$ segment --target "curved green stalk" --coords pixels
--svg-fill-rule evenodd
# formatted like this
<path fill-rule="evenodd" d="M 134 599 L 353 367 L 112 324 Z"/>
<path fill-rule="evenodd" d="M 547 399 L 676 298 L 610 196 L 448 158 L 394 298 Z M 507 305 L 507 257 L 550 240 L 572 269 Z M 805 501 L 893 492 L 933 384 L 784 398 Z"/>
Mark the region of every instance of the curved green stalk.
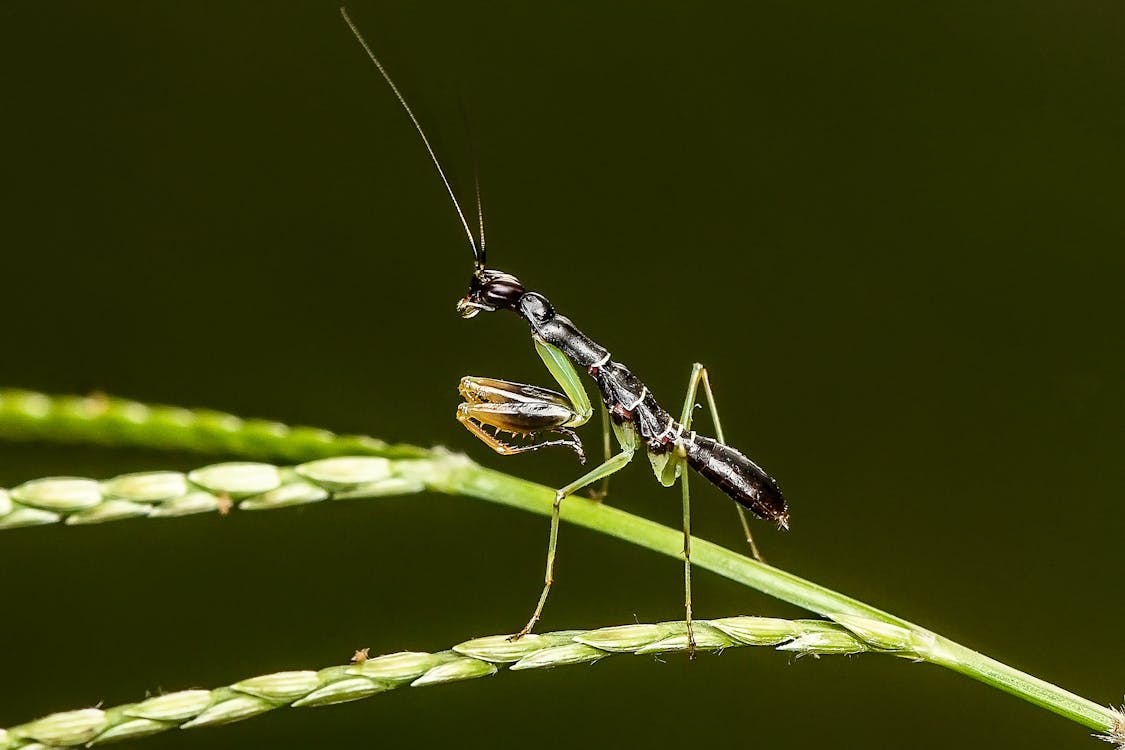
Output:
<path fill-rule="evenodd" d="M 856 619 L 868 623 L 879 623 L 887 629 L 886 645 L 891 646 L 907 632 L 917 658 L 952 669 L 1089 727 L 1103 732 L 1117 732 L 1125 743 L 1125 719 L 1114 709 L 1105 707 L 993 659 L 865 603 L 704 540 L 692 538 L 692 564 L 849 626 Z M 563 504 L 562 519 L 630 542 L 673 558 L 682 559 L 682 532 L 581 497 L 571 497 Z M 446 483 L 433 487 L 454 494 L 471 496 L 549 516 L 554 490 L 474 465 L 450 472 Z M 872 631 L 864 634 L 871 639 L 883 637 Z"/>
<path fill-rule="evenodd" d="M 0 519 L 8 512 L 55 514 L 50 520 L 67 520 L 69 524 L 136 516 L 176 515 L 181 501 L 187 513 L 194 503 L 210 506 L 206 510 L 273 508 L 331 498 L 370 496 L 427 488 L 511 506 L 549 516 L 555 490 L 472 464 L 466 457 L 407 446 L 389 446 L 371 438 L 339 438 L 314 430 L 318 437 L 310 441 L 303 432 L 270 423 L 239 422 L 256 440 L 244 439 L 238 423 L 227 423 L 221 430 L 198 428 L 208 422 L 198 411 L 167 419 L 169 407 L 152 407 L 98 397 L 97 402 L 115 405 L 112 409 L 76 404 L 84 399 L 53 399 L 40 394 L 0 392 L 0 436 L 31 436 L 39 439 L 97 439 L 98 441 L 241 452 L 242 445 L 255 455 L 275 449 L 281 457 L 317 458 L 348 451 L 349 445 L 362 444 L 368 455 L 377 451 L 402 457 L 374 463 L 370 459 L 339 459 L 281 469 L 264 464 L 219 464 L 186 475 L 166 472 L 121 477 L 99 483 L 92 480 L 37 480 L 0 494 Z M 1024 673 L 874 607 L 703 540 L 693 540 L 693 561 L 696 565 L 816 613 L 827 616 L 883 650 L 909 650 L 912 657 L 939 664 L 1015 695 L 1125 743 L 1125 721 L 1119 713 Z M 682 533 L 617 509 L 573 496 L 563 506 L 562 519 L 676 558 L 681 556 Z M 271 424 L 263 439 L 260 424 Z M 149 443 L 142 436 L 157 436 Z"/>
<path fill-rule="evenodd" d="M 79 477 L 50 477 L 28 481 L 10 490 L 0 489 L 0 530 L 62 522 L 68 525 L 88 525 L 132 518 L 166 518 L 208 512 L 227 513 L 236 508 L 240 510 L 264 510 L 338 499 L 367 498 L 419 492 L 427 488 L 427 477 L 437 482 L 454 457 L 436 450 L 430 459 L 391 459 L 375 456 L 333 456 L 286 468 L 258 462 L 229 462 L 206 466 L 187 473 L 175 471 L 151 471 L 126 474 L 102 481 Z"/>
<path fill-rule="evenodd" d="M 98 394 L 86 396 L 54 396 L 20 389 L 0 389 L 0 438 L 181 450 L 202 453 L 238 455 L 242 457 L 302 461 L 337 455 L 371 455 L 392 458 L 422 457 L 428 454 L 426 450 L 412 446 L 391 444 L 368 436 L 338 435 L 326 430 L 307 427 L 293 427 L 273 421 L 241 418 L 219 411 L 147 404 Z"/>
<path fill-rule="evenodd" d="M 438 653 L 404 652 L 369 658 L 366 649 L 356 652 L 351 663 L 317 670 L 288 671 L 248 678 L 226 687 L 209 690 L 197 689 L 174 692 L 107 709 L 90 708 L 53 714 L 0 732 L 0 750 L 13 750 L 30 746 L 70 747 L 133 739 L 177 728 L 189 729 L 233 722 L 284 707 L 314 707 L 358 700 L 401 687 L 422 687 L 495 675 L 504 664 L 514 671 L 591 663 L 616 654 L 652 654 L 688 651 L 688 642 L 685 622 L 670 622 L 529 635 L 513 643 L 504 635 L 473 639 Z M 716 620 L 695 620 L 693 629 L 698 649 L 713 651 L 746 646 L 770 646 L 799 655 L 819 655 L 885 652 L 911 658 L 909 650 L 887 651 L 874 646 L 842 626 L 817 620 L 788 620 L 754 617 L 733 617 Z"/>

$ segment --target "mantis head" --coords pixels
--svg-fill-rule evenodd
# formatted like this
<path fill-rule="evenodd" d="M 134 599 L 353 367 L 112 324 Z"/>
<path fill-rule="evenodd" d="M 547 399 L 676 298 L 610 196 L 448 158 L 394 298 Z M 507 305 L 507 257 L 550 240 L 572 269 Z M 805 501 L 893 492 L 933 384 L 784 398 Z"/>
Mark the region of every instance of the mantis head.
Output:
<path fill-rule="evenodd" d="M 511 274 L 478 266 L 471 279 L 469 293 L 457 302 L 457 311 L 464 318 L 471 318 L 483 311 L 494 311 L 500 309 L 514 309 L 519 299 L 523 296 L 525 291 L 521 282 Z"/>

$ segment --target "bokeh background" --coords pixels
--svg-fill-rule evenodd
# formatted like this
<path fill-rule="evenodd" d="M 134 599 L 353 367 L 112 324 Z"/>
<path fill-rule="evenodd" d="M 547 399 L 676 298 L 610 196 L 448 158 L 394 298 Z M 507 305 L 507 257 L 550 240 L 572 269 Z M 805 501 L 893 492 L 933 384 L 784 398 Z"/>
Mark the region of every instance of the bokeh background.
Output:
<path fill-rule="evenodd" d="M 471 200 L 474 147 L 481 167 L 492 261 L 538 288 L 674 405 L 695 359 L 710 365 L 729 438 L 778 477 L 792 504 L 792 532 L 759 534 L 771 562 L 913 620 L 1102 703 L 1120 702 L 1125 683 L 1122 622 L 1123 273 L 1125 142 L 1125 11 L 1119 3 L 617 3 L 352 3 L 351 10 L 415 107 L 466 201 Z M 452 418 L 463 373 L 548 383 L 521 322 L 509 315 L 461 321 L 452 310 L 471 269 L 466 242 L 413 129 L 329 2 L 253 3 L 5 3 L 0 12 L 3 165 L 0 383 L 57 392 L 91 392 L 212 408 L 465 451 L 483 463 L 552 485 L 571 480 L 579 469 L 565 453 L 502 459 L 471 438 Z M 241 515 L 4 532 L 0 547 L 4 578 L 0 727 L 56 710 L 134 700 L 152 691 L 218 685 L 262 672 L 338 664 L 355 650 L 431 649 L 520 626 L 540 588 L 545 519 L 462 499 L 428 495 Z M 598 665 L 395 693 L 335 708 L 284 712 L 221 729 L 164 734 L 137 747 L 608 746 L 914 747 L 1095 747 L 1082 728 L 941 669 L 879 658 L 800 659 L 748 648 L 697 659 L 616 658 Z M 679 617 L 680 564 L 583 530 L 563 528 L 558 583 L 542 626 L 559 630 Z M 0 486 L 48 474 L 90 475 L 199 464 L 196 456 L 3 443 Z M 801 613 L 704 572 L 695 580 L 698 616 Z M 614 481 L 611 502 L 675 526 L 679 495 L 659 488 L 642 460 Z M 699 535 L 738 546 L 739 528 L 729 500 L 696 482 L 695 522 Z"/>

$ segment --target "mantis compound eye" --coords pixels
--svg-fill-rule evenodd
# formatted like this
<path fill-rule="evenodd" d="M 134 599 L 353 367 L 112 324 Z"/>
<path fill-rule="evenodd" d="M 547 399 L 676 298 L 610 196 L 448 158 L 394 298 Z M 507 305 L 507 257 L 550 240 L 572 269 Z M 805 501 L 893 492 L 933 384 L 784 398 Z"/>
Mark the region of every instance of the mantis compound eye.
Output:
<path fill-rule="evenodd" d="M 505 308 L 514 307 L 516 303 L 524 293 L 523 285 L 513 276 L 506 275 L 488 282 L 483 286 L 482 295 L 484 303 L 497 308 Z"/>

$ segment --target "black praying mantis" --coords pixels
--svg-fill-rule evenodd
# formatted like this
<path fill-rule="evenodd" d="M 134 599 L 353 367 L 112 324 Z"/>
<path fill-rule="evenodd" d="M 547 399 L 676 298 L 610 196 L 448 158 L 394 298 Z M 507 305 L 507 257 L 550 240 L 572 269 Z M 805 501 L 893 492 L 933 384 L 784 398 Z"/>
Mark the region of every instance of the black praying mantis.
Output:
<path fill-rule="evenodd" d="M 576 368 L 584 369 L 595 381 L 605 409 L 607 459 L 603 463 L 556 491 L 552 512 L 543 591 L 527 624 L 509 640 L 517 640 L 530 632 L 540 618 L 553 582 L 561 503 L 568 496 L 611 475 L 629 463 L 639 449 L 647 454 L 656 478 L 667 488 L 679 480 L 682 489 L 685 610 L 689 649 L 695 649 L 692 632 L 690 498 L 687 467 L 691 467 L 738 503 L 743 526 L 755 556 L 759 558 L 743 509 L 788 529 L 788 506 L 775 480 L 745 455 L 725 443 L 706 368 L 694 364 L 679 421 L 663 409 L 646 386 L 604 348 L 580 331 L 568 317 L 558 314 L 544 295 L 527 289 L 514 275 L 488 267 L 479 185 L 476 190 L 479 243 L 423 129 L 401 93 L 343 7 L 343 18 L 408 115 L 450 196 L 474 254 L 474 267 L 468 294 L 457 303 L 457 311 L 466 319 L 481 313 L 509 309 L 529 324 L 535 349 L 563 392 L 491 378 L 465 376 L 458 387 L 463 400 L 455 415 L 466 428 L 499 454 L 509 455 L 555 446 L 570 446 L 584 463 L 582 443 L 573 429 L 589 422 L 594 411 Z M 718 439 L 699 435 L 691 426 L 698 388 L 702 384 Z M 511 444 L 500 439 L 501 432 L 533 438 L 531 443 Z M 621 450 L 610 457 L 608 430 L 612 431 Z"/>

